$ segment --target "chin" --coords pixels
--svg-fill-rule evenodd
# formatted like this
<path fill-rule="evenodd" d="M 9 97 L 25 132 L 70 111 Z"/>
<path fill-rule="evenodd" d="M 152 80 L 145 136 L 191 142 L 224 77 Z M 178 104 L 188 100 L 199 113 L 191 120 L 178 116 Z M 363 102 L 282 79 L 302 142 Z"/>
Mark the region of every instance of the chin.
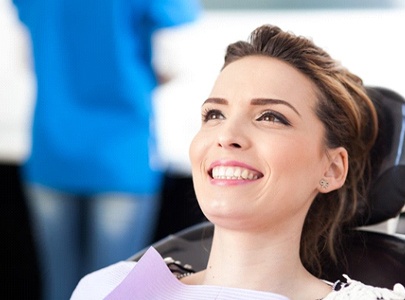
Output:
<path fill-rule="evenodd" d="M 247 220 L 252 219 L 247 213 L 246 209 L 241 208 L 236 210 L 234 206 L 230 209 L 223 205 L 220 206 L 216 205 L 212 205 L 208 206 L 206 205 L 201 207 L 202 211 L 208 220 L 212 223 L 221 227 L 232 229 L 237 229 L 239 230 L 244 228 L 248 224 Z"/>

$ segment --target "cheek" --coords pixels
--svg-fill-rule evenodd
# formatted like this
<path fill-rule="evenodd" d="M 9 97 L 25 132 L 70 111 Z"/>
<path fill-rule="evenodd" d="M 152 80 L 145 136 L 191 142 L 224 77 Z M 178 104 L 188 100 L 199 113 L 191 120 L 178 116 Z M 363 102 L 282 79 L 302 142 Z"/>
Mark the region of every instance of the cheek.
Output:
<path fill-rule="evenodd" d="M 304 181 L 308 182 L 312 176 L 318 176 L 321 164 L 322 158 L 319 145 L 312 140 L 295 138 L 286 142 L 282 141 L 275 143 L 276 147 L 264 149 L 261 151 L 267 151 L 266 159 L 270 169 L 272 176 L 276 176 L 278 178 L 284 178 L 289 182 L 300 181 L 298 182 Z"/>
<path fill-rule="evenodd" d="M 197 171 L 196 168 L 199 168 L 201 164 L 202 160 L 202 156 L 206 147 L 206 145 L 204 142 L 204 138 L 201 133 L 197 133 L 197 134 L 193 139 L 190 145 L 189 150 L 189 157 L 191 164 L 193 173 Z"/>

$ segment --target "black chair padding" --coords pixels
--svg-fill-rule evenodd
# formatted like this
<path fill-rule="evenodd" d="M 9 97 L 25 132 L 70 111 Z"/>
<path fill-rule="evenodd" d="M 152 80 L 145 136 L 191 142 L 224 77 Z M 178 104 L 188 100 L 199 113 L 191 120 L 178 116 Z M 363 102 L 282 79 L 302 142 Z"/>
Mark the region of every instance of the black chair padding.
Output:
<path fill-rule="evenodd" d="M 346 261 L 342 261 L 336 265 L 331 263 L 323 265 L 323 273 L 322 278 L 333 282 L 334 281 L 341 278 L 342 274 L 346 274 L 351 278 L 373 286 L 383 287 L 392 289 L 395 283 L 405 284 L 405 237 L 401 238 L 393 235 L 369 231 L 359 230 L 353 230 L 345 243 L 344 253 Z"/>
<path fill-rule="evenodd" d="M 369 210 L 365 215 L 359 217 L 356 223 L 357 226 L 376 224 L 397 216 L 405 204 L 405 99 L 398 94 L 388 89 L 377 87 L 367 87 L 367 93 L 372 100 L 377 110 L 379 122 L 379 133 L 375 144 L 371 152 L 373 174 L 368 196 Z"/>

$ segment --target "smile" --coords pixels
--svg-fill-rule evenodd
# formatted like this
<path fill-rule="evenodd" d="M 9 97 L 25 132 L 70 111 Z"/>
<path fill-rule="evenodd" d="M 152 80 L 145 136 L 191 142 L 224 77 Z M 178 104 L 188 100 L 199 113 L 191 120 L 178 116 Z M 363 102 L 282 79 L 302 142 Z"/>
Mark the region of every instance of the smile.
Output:
<path fill-rule="evenodd" d="M 211 175 L 213 179 L 237 180 L 255 180 L 262 177 L 262 174 L 259 173 L 245 168 L 239 167 L 219 166 L 212 168 Z"/>

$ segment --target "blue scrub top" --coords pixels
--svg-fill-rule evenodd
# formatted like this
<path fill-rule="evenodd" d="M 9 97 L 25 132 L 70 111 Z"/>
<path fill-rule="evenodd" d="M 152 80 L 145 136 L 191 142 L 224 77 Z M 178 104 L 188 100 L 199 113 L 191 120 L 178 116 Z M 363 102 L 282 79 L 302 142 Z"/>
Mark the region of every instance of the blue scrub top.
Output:
<path fill-rule="evenodd" d="M 31 33 L 35 69 L 38 87 L 33 123 L 33 136 L 32 153 L 24 167 L 24 176 L 27 181 L 73 193 L 123 192 L 143 194 L 156 192 L 161 176 L 161 170 L 153 166 L 156 159 L 156 144 L 151 124 L 153 120 L 151 93 L 158 83 L 151 65 L 151 35 L 156 29 L 178 25 L 195 20 L 200 12 L 199 2 L 191 0 L 13 0 L 19 11 L 20 19 L 25 23 Z"/>

